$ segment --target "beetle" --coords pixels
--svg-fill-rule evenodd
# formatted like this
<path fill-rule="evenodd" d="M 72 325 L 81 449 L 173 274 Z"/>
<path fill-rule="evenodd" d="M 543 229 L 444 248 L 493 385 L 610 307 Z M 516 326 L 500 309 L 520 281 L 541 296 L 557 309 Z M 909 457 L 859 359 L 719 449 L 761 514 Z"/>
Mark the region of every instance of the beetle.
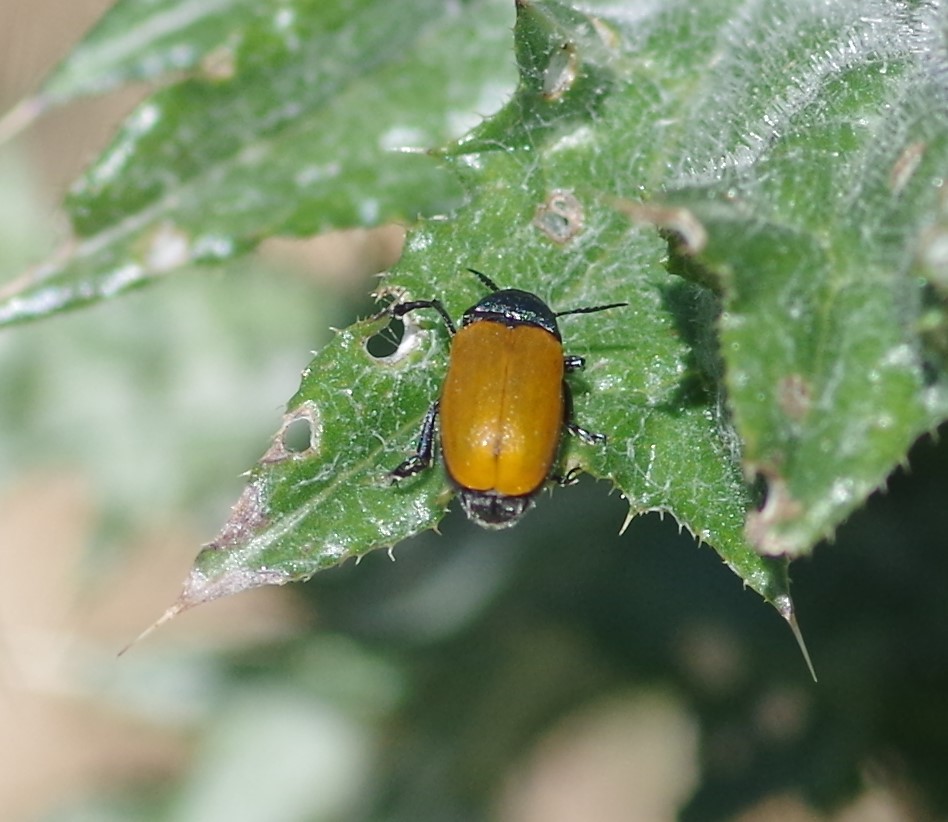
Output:
<path fill-rule="evenodd" d="M 604 444 L 606 436 L 586 430 L 573 421 L 571 393 L 564 374 L 584 368 L 584 357 L 564 354 L 557 318 L 567 315 L 596 312 L 629 305 L 624 302 L 554 312 L 538 295 L 517 288 L 500 289 L 489 276 L 469 268 L 491 292 L 463 313 L 459 330 L 438 298 L 393 304 L 389 312 L 398 319 L 418 309 L 435 309 L 452 337 L 449 365 L 439 399 L 431 404 L 423 421 L 415 452 L 389 473 L 393 481 L 408 478 L 430 467 L 434 454 L 435 428 L 440 416 L 440 451 L 466 516 L 482 527 L 496 529 L 513 526 L 533 504 L 535 497 L 551 478 L 565 485 L 572 479 L 554 476 L 554 468 L 564 429 L 589 444 Z"/>

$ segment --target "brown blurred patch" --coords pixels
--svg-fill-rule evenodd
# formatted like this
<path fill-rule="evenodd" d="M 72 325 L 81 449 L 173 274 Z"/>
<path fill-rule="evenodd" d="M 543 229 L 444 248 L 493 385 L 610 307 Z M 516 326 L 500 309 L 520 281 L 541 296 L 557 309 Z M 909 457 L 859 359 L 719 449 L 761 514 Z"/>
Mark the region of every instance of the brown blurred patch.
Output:
<path fill-rule="evenodd" d="M 669 822 L 677 817 L 677 810 L 684 804 L 697 779 L 697 729 L 693 720 L 673 697 L 657 692 L 619 695 L 587 707 L 563 720 L 538 742 L 529 759 L 511 781 L 501 801 L 499 818 L 504 822 Z"/>
<path fill-rule="evenodd" d="M 354 229 L 331 232 L 316 237 L 299 239 L 275 238 L 264 241 L 260 247 L 260 254 L 282 269 L 296 270 L 303 276 L 321 281 L 329 281 L 353 294 L 363 294 L 374 287 L 366 281 L 366 273 L 385 271 L 396 263 L 401 255 L 406 228 L 399 225 L 389 225 L 373 229 Z"/>
<path fill-rule="evenodd" d="M 21 96 L 32 91 L 41 76 L 47 72 L 106 10 L 113 5 L 114 0 L 71 0 L 67 4 L 57 0 L 5 0 L 0 6 L 0 103 L 8 105 Z"/>
<path fill-rule="evenodd" d="M 176 595 L 199 543 L 196 533 L 180 523 L 143 535 L 127 563 L 91 585 L 80 586 L 78 570 L 98 516 L 80 477 L 43 473 L 30 476 L 0 496 L 0 535 L 5 571 L 0 577 L 0 726 L 4 731 L 5 762 L 0 771 L 0 803 L 6 820 L 38 814 L 68 797 L 89 790 L 116 790 L 124 783 L 161 781 L 184 766 L 189 748 L 184 731 L 151 724 L 109 701 L 108 690 L 127 662 L 114 654 L 165 608 Z M 239 645 L 277 638 L 298 629 L 300 618 L 287 593 L 266 589 L 189 612 L 149 639 L 149 645 L 166 646 L 186 642 Z M 147 654 L 155 650 L 145 645 L 131 652 Z"/>
<path fill-rule="evenodd" d="M 4 0 L 0 5 L 0 112 L 4 112 L 22 98 L 36 91 L 42 79 L 111 5 L 113 0 L 76 0 L 66 3 L 55 0 Z M 88 99 L 49 114 L 31 127 L 17 140 L 45 186 L 41 194 L 45 205 L 52 207 L 58 202 L 69 183 L 107 142 L 115 127 L 144 94 L 144 88 L 127 90 L 96 99 Z"/>

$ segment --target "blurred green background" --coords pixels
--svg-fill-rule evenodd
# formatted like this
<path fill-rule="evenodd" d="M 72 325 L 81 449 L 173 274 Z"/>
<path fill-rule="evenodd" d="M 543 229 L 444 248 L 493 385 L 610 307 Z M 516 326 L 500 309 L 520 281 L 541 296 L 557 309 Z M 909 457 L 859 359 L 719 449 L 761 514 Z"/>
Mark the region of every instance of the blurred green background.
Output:
<path fill-rule="evenodd" d="M 113 303 L 0 334 L 0 731 L 0 816 L 13 820 L 502 820 L 506 822 L 619 822 L 623 820 L 919 820 L 948 818 L 948 471 L 948 443 L 931 437 L 916 446 L 905 469 L 810 560 L 793 566 L 795 604 L 821 681 L 814 685 L 787 628 L 713 553 L 655 515 L 639 518 L 619 537 L 626 505 L 604 485 L 587 481 L 544 497 L 522 525 L 506 533 L 483 533 L 452 512 L 440 530 L 395 548 L 395 562 L 380 552 L 293 588 L 252 592 L 187 613 L 118 660 L 114 654 L 172 601 L 198 547 L 214 535 L 243 486 L 239 475 L 263 452 L 311 352 L 337 327 L 369 311 L 373 275 L 397 258 L 401 231 L 395 228 L 264 247 L 253 259 L 225 270 L 190 271 Z M 11 280 L 66 239 L 56 201 L 134 101 L 134 91 L 60 111 L 0 150 L 0 283 Z M 109 3 L 4 2 L 0 12 L 0 110 L 19 99 Z"/>

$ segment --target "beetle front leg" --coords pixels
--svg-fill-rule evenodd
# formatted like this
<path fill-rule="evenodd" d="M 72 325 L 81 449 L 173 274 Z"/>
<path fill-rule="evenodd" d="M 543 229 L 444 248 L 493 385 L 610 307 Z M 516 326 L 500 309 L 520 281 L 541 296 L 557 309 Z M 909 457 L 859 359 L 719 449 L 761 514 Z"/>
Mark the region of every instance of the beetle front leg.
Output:
<path fill-rule="evenodd" d="M 567 372 L 582 370 L 585 366 L 585 358 L 577 355 L 566 355 L 564 358 L 564 367 Z"/>
<path fill-rule="evenodd" d="M 401 318 L 405 315 L 418 309 L 431 308 L 438 312 L 452 337 L 456 332 L 456 328 L 450 316 L 441 302 L 437 299 L 421 300 L 393 304 L 390 309 L 392 316 L 396 318 Z"/>
<path fill-rule="evenodd" d="M 429 408 L 423 421 L 415 453 L 405 460 L 389 474 L 393 481 L 408 478 L 430 467 L 433 459 L 434 443 L 434 433 L 436 421 L 439 410 L 439 402 L 435 401 Z"/>

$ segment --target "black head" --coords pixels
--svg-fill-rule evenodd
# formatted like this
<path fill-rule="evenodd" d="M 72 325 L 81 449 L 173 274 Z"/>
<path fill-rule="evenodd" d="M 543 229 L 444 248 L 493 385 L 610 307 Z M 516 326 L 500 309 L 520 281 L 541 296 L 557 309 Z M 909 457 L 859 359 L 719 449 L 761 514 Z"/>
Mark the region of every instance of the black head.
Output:
<path fill-rule="evenodd" d="M 572 314 L 591 313 L 629 305 L 624 302 L 595 306 L 591 306 L 555 312 L 538 295 L 518 289 L 500 289 L 491 278 L 479 271 L 470 268 L 467 270 L 474 274 L 490 289 L 492 293 L 467 310 L 462 317 L 462 327 L 479 320 L 487 320 L 504 323 L 511 326 L 520 325 L 532 325 L 542 328 L 552 334 L 558 340 L 562 341 L 556 317 Z"/>
<path fill-rule="evenodd" d="M 533 504 L 534 494 L 519 496 L 505 496 L 494 493 L 461 488 L 457 493 L 462 508 L 469 519 L 482 527 L 495 530 L 507 528 L 516 524 L 523 515 Z"/>
<path fill-rule="evenodd" d="M 487 295 L 463 314 L 461 325 L 466 326 L 476 321 L 487 320 L 502 323 L 512 326 L 521 325 L 533 325 L 542 328 L 561 340 L 555 312 L 541 299 L 535 294 L 518 289 L 502 289 Z"/>

